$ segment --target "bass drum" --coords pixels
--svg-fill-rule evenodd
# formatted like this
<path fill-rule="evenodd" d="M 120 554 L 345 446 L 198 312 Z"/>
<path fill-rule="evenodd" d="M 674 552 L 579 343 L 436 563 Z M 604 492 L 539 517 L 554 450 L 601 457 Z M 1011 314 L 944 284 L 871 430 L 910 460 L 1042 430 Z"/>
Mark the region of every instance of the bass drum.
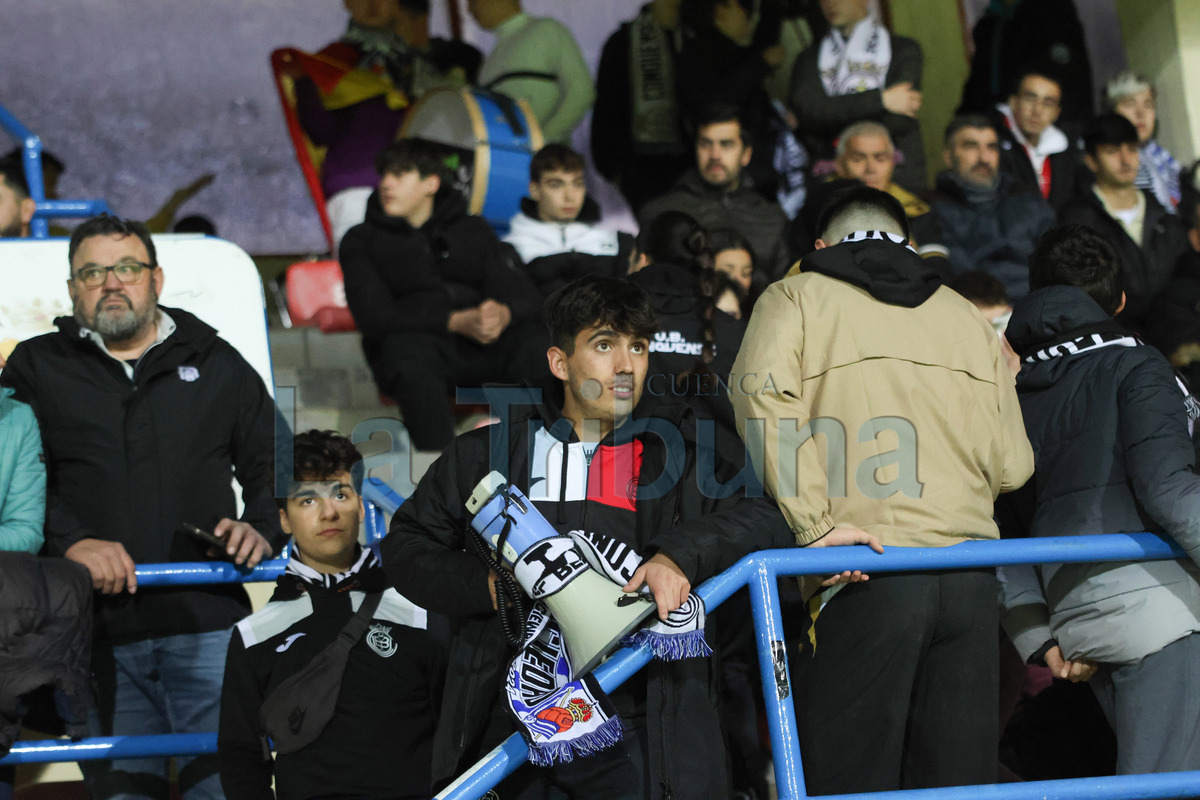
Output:
<path fill-rule="evenodd" d="M 521 199 L 527 194 L 530 158 L 542 147 L 543 141 L 539 125 L 526 102 L 476 88 L 430 90 L 410 109 L 400 132 L 400 138 L 418 138 L 449 146 L 460 155 L 461 161 L 456 181 L 467 196 L 470 213 L 482 216 L 501 234 L 507 232 L 511 218 L 519 211 Z"/>

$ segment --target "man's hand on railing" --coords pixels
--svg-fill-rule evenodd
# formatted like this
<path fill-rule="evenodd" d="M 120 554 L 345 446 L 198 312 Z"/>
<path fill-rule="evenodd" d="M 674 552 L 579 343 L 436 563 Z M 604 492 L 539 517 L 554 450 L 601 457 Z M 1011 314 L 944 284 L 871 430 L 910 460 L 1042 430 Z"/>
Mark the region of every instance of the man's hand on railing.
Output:
<path fill-rule="evenodd" d="M 1069 680 L 1073 682 L 1086 682 L 1094 675 L 1098 668 L 1098 663 L 1087 659 L 1066 660 L 1059 646 L 1055 644 L 1044 656 L 1045 663 L 1050 669 L 1054 677 Z"/>
<path fill-rule="evenodd" d="M 91 538 L 84 538 L 68 548 L 64 555 L 68 559 L 84 565 L 91 574 L 94 588 L 104 594 L 116 594 L 126 589 L 132 594 L 136 592 L 137 582 L 134 563 L 121 543 Z"/>
<path fill-rule="evenodd" d="M 884 549 L 877 537 L 860 529 L 849 527 L 836 527 L 824 536 L 805 546 L 808 547 L 821 547 L 855 545 L 867 545 L 877 552 L 882 554 Z M 853 583 L 869 580 L 869 575 L 858 570 L 838 573 L 826 578 L 820 585 L 826 588 L 842 583 Z"/>
<path fill-rule="evenodd" d="M 235 564 L 242 565 L 252 569 L 262 561 L 272 555 L 272 549 L 267 540 L 248 523 L 227 518 L 218 521 L 213 531 L 214 535 L 227 541 L 226 551 L 229 556 L 233 556 Z"/>

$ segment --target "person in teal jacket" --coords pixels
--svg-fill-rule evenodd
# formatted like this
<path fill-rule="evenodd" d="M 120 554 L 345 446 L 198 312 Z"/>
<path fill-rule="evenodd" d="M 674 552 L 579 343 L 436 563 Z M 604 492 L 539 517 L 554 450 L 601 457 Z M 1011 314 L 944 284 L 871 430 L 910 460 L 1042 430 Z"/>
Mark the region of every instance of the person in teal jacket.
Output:
<path fill-rule="evenodd" d="M 42 548 L 46 490 L 46 472 L 42 457 L 42 444 L 37 422 L 32 409 L 27 405 L 12 398 L 13 389 L 0 387 L 0 442 L 5 443 L 0 449 L 0 551 L 23 551 L 35 554 Z"/>

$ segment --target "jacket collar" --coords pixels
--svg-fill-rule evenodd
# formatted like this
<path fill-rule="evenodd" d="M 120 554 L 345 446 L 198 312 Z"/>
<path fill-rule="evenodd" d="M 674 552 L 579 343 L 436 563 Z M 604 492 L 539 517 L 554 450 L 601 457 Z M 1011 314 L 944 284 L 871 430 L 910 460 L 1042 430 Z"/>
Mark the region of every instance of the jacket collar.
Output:
<path fill-rule="evenodd" d="M 705 181 L 697 168 L 692 167 L 675 183 L 675 188 L 696 196 L 731 197 L 739 196 L 752 189 L 753 184 L 746 170 L 742 170 L 737 188 L 730 190 L 715 187 Z"/>
<path fill-rule="evenodd" d="M 1169 214 L 1148 189 L 1140 189 L 1146 204 L 1143 225 L 1143 232 L 1152 230 Z M 1096 192 L 1093 185 L 1089 185 L 1085 188 L 1080 188 L 1075 195 L 1075 198 L 1089 205 L 1124 233 L 1124 229 L 1120 222 L 1112 217 Z M 1149 242 L 1144 238 L 1142 246 L 1147 247 Z"/>
<path fill-rule="evenodd" d="M 1013 311 L 1005 335 L 1013 349 L 1024 358 L 1052 344 L 1074 338 L 1085 333 L 1121 330 L 1119 325 L 1084 291 L 1076 287 L 1063 285 L 1046 287 L 1032 292 L 1013 301 Z"/>
<path fill-rule="evenodd" d="M 162 336 L 163 316 L 174 323 L 174 329 L 168 336 L 162 337 L 162 343 L 173 351 L 178 351 L 182 357 L 207 349 L 217 338 L 216 330 L 192 314 L 184 310 L 160 305 L 160 336 Z M 97 346 L 92 338 L 93 333 L 79 325 L 73 316 L 62 316 L 53 320 L 59 332 L 77 345 L 92 351 L 107 355 L 107 351 Z M 153 351 L 158 354 L 162 347 L 153 347 Z"/>
<path fill-rule="evenodd" d="M 572 223 L 581 223 L 589 225 L 594 225 L 600 221 L 602 214 L 600 206 L 590 195 L 586 195 L 580 212 Z M 520 204 L 520 212 L 532 220 L 540 222 L 536 203 L 530 197 L 522 197 Z M 543 223 L 557 225 L 570 223 Z"/>
<path fill-rule="evenodd" d="M 421 226 L 421 230 L 436 230 L 444 227 L 466 213 L 466 201 L 461 192 L 446 182 L 435 196 L 432 216 Z M 385 212 L 379 199 L 378 189 L 370 195 L 368 200 L 365 221 L 378 228 L 389 231 L 408 234 L 416 230 L 404 217 L 391 216 Z"/>
<path fill-rule="evenodd" d="M 994 186 L 989 188 L 981 187 L 966 182 L 954 171 L 947 169 L 940 172 L 936 179 L 937 190 L 961 204 L 990 202 L 1007 196 L 1012 191 L 1014 180 L 1011 176 L 1002 171 L 998 171 L 997 180 Z"/>
<path fill-rule="evenodd" d="M 1030 144 L 1016 122 L 1010 107 L 1004 103 L 1000 103 L 996 107 L 1002 118 L 1007 131 L 1018 144 L 1041 157 L 1045 157 L 1066 151 L 1070 145 L 1069 140 L 1063 131 L 1053 124 L 1047 127 L 1042 133 L 1036 146 Z"/>
<path fill-rule="evenodd" d="M 379 558 L 373 549 L 368 547 L 359 547 L 359 552 L 355 561 L 348 570 L 335 574 L 321 573 L 302 563 L 298 557 L 292 542 L 293 549 L 284 574 L 278 580 L 278 587 L 275 599 L 288 599 L 306 592 L 324 595 L 346 594 L 351 591 L 376 592 L 386 588 L 386 581 Z"/>

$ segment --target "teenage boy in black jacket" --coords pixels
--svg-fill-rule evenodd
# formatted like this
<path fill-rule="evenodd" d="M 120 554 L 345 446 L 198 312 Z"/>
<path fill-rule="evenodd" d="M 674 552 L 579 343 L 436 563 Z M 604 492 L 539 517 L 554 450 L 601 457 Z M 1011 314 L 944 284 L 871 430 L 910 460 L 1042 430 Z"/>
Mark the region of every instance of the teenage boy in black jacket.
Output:
<path fill-rule="evenodd" d="M 1160 530 L 1175 540 L 1190 557 L 1177 560 L 1001 567 L 1003 624 L 1017 649 L 1030 663 L 1045 662 L 1058 678 L 1089 681 L 1117 737 L 1117 774 L 1200 769 L 1200 698 L 1195 679 L 1200 667 L 1200 479 L 1194 473 L 1194 454 L 1189 434 L 1198 412 L 1162 354 L 1133 337 L 1113 319 L 1125 301 L 1117 252 L 1102 236 L 1082 226 L 1061 226 L 1044 235 L 1031 261 L 1031 294 L 1017 300 L 1005 335 L 1023 360 L 1016 387 L 1038 470 L 1034 480 L 1000 503 L 1000 518 L 1019 535 L 1063 536 Z"/>
<path fill-rule="evenodd" d="M 230 627 L 250 611 L 249 599 L 241 585 L 190 586 L 138 590 L 134 564 L 206 560 L 208 547 L 175 532 L 182 522 L 197 525 L 225 539 L 230 557 L 249 567 L 270 556 L 281 537 L 273 499 L 274 404 L 257 372 L 215 330 L 185 311 L 157 305 L 164 278 L 151 237 L 143 224 L 103 215 L 86 221 L 74 230 L 68 250 L 74 316 L 56 319 L 58 331 L 25 341 L 16 347 L 0 379 L 33 407 L 42 430 L 48 477 L 45 553 L 88 566 L 98 597 L 92 667 L 98 706 L 88 725 L 95 736 L 210 732 L 216 727 L 223 662 Z M 167 796 L 167 760 L 150 758 L 125 761 L 88 761 L 82 765 L 90 793 L 100 796 L 123 793 Z M 185 797 L 219 791 L 215 757 L 176 758 Z M 242 487 L 244 513 L 238 518 L 231 473 Z"/>
<path fill-rule="evenodd" d="M 430 762 L 434 727 L 445 667 L 445 650 L 427 631 L 427 614 L 388 586 L 375 552 L 358 544 L 359 524 L 363 514 L 361 456 L 349 440 L 331 431 L 312 430 L 295 437 L 294 476 L 286 498 L 278 499 L 280 524 L 293 537 L 291 558 L 268 606 L 238 623 L 229 646 L 222 697 L 218 749 L 222 784 L 227 800 L 284 800 L 335 796 L 372 800 L 427 800 L 430 796 Z M 368 597 L 381 595 L 367 631 L 350 647 L 332 715 L 313 741 L 293 752 L 280 753 L 272 764 L 266 739 L 277 732 L 264 729 L 259 715 L 265 701 L 280 684 L 307 666 L 337 637 Z"/>
<path fill-rule="evenodd" d="M 366 221 L 347 232 L 339 249 L 347 302 L 362 337 L 363 349 L 379 389 L 396 401 L 417 449 L 440 450 L 453 438 L 452 396 L 456 385 L 479 385 L 488 381 L 540 380 L 545 374 L 545 336 L 539 320 L 537 291 L 523 274 L 506 261 L 499 241 L 484 219 L 467 214 L 464 196 L 445 179 L 442 152 L 437 145 L 419 140 L 401 140 L 382 151 L 375 162 L 381 176 L 378 190 L 368 200 Z"/>
<path fill-rule="evenodd" d="M 388 576 L 402 592 L 431 610 L 449 615 L 456 630 L 451 649 L 444 708 L 434 742 L 434 786 L 449 781 L 516 728 L 503 707 L 503 676 L 514 651 L 507 643 L 495 612 L 495 576 L 472 551 L 465 532 L 469 516 L 463 504 L 490 470 L 502 470 L 559 532 L 583 530 L 606 534 L 631 547 L 645 559 L 625 590 L 648 584 L 663 618 L 682 603 L 690 589 L 755 550 L 790 546 L 793 536 L 774 502 L 739 491 L 717 500 L 716 481 L 727 485 L 736 470 L 695 438 L 695 421 L 686 407 L 662 404 L 651 419 L 636 412 L 648 366 L 649 343 L 657 326 L 649 295 L 632 283 L 591 275 L 566 286 L 547 301 L 548 324 L 555 344 L 546 352 L 555 381 L 536 408 L 513 398 L 512 416 L 498 425 L 461 435 L 432 467 L 397 513 L 381 549 Z M 716 704 L 713 666 L 710 659 L 691 658 L 673 662 L 655 661 L 609 695 L 625 725 L 621 744 L 549 769 L 517 773 L 503 785 L 517 797 L 522 785 L 552 783 L 571 798 L 638 799 L 664 795 L 695 800 L 726 800 L 730 795 Z"/>

